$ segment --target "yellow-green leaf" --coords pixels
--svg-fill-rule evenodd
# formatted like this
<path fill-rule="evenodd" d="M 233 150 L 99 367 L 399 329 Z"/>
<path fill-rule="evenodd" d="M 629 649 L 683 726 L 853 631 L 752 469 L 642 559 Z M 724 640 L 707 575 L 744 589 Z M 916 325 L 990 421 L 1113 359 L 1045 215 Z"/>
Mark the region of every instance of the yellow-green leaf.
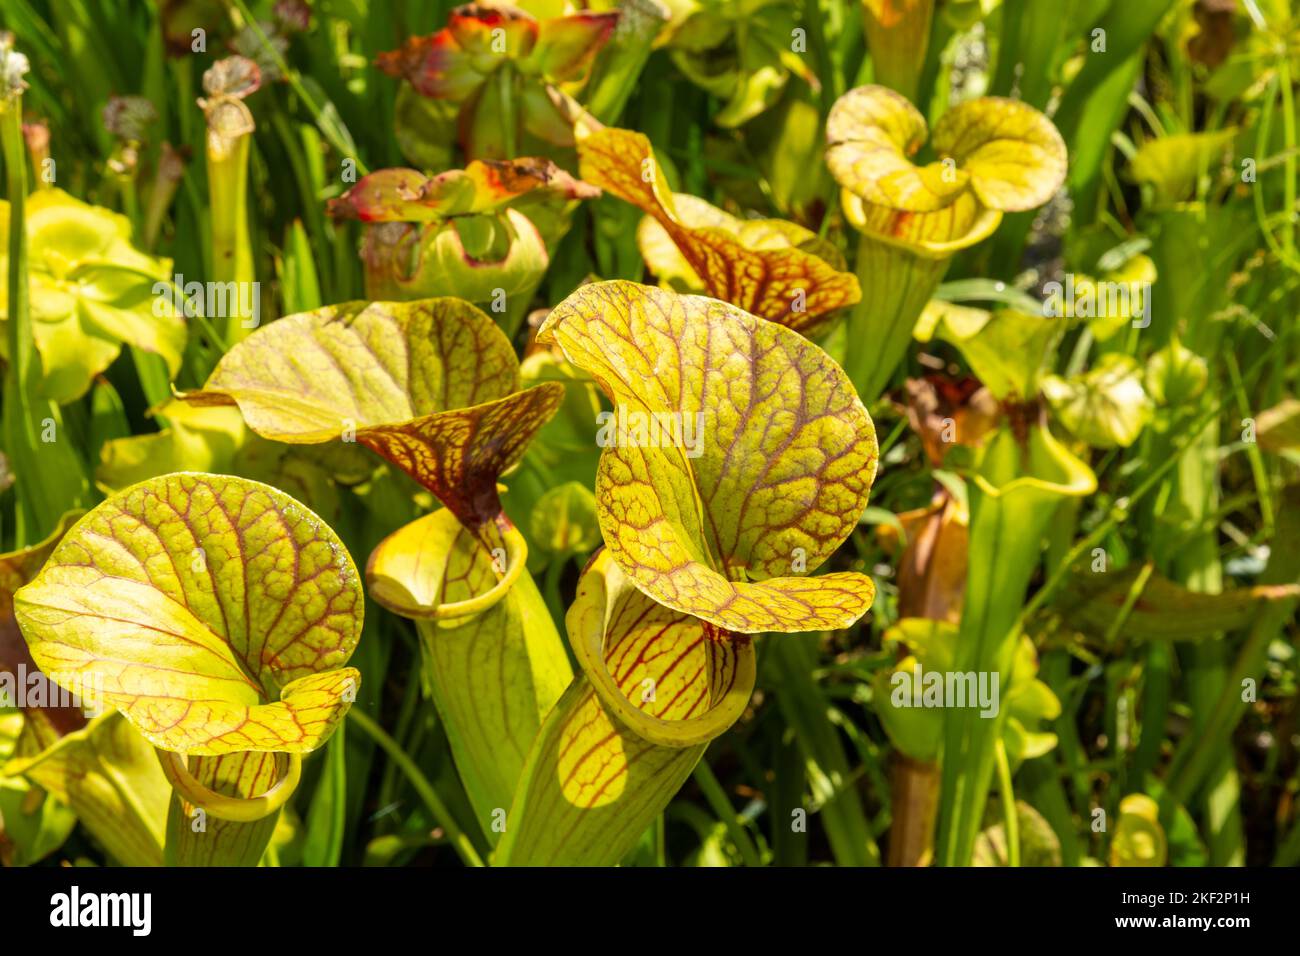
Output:
<path fill-rule="evenodd" d="M 69 531 L 38 576 L 15 595 L 15 612 L 36 663 L 57 683 L 70 689 L 91 682 L 107 705 L 119 709 L 156 747 L 201 756 L 254 751 L 307 752 L 328 737 L 354 698 L 360 674 L 345 666 L 360 634 L 363 609 L 360 578 L 338 536 L 305 507 L 275 489 L 243 479 L 199 474 L 177 474 L 142 482 L 103 502 Z"/>
<path fill-rule="evenodd" d="M 438 496 L 470 528 L 485 524 L 501 512 L 496 478 L 519 461 L 530 438 L 554 413 L 565 392 L 562 384 L 549 383 L 518 392 L 518 362 L 507 338 L 490 318 L 466 301 L 446 298 L 404 303 L 348 303 L 283 318 L 256 331 L 223 357 L 202 391 L 186 397 L 202 404 L 237 404 L 250 428 L 263 437 L 296 445 L 355 439 L 378 452 Z"/>
<path fill-rule="evenodd" d="M 1065 144 L 1055 126 L 1042 113 L 1025 103 L 1000 97 L 980 97 L 963 103 L 947 111 L 935 125 L 931 144 L 938 156 L 955 160 L 958 169 L 969 174 L 970 187 L 984 205 L 1005 212 L 1030 210 L 1046 203 L 1063 184 L 1067 169 L 1067 152 Z"/>
<path fill-rule="evenodd" d="M 26 778 L 6 775 L 6 766 L 26 723 L 22 713 L 0 709 L 0 866 L 10 867 L 34 865 L 61 847 L 77 824 L 76 816 L 64 803 Z"/>
<path fill-rule="evenodd" d="M 601 530 L 614 559 L 654 600 L 737 633 L 845 628 L 868 610 L 874 589 L 866 575 L 843 572 L 813 578 L 792 576 L 818 568 L 850 533 L 866 504 L 878 460 L 874 426 L 844 373 L 822 350 L 788 328 L 756 318 L 724 302 L 623 282 L 583 286 L 553 310 L 539 332 L 539 341 L 559 344 L 571 362 L 589 372 L 614 403 L 598 471 L 596 489 Z"/>
<path fill-rule="evenodd" d="M 171 790 L 162 772 L 153 747 L 119 713 L 109 711 L 81 729 L 60 738 L 55 744 L 3 766 L 4 775 L 22 775 L 70 806 L 78 818 L 117 863 L 128 866 L 160 866 L 163 861 L 163 831 Z"/>
<path fill-rule="evenodd" d="M 1234 127 L 1210 132 L 1188 133 L 1163 136 L 1143 143 L 1131 159 L 1130 172 L 1134 180 L 1151 188 L 1156 203 L 1170 203 L 1191 199 L 1195 196 L 1198 179 L 1203 175 L 1214 173 L 1233 143 L 1237 132 Z"/>
<path fill-rule="evenodd" d="M 103 445 L 100 464 L 96 472 L 96 483 L 104 490 L 112 492 L 148 478 L 179 471 L 229 472 L 236 451 L 247 439 L 247 430 L 238 409 L 226 407 L 204 407 L 173 399 L 158 409 L 156 413 L 168 421 L 168 427 L 158 432 L 113 439 Z"/>
<path fill-rule="evenodd" d="M 919 168 L 909 159 L 925 143 L 927 131 L 923 117 L 903 96 L 883 86 L 865 86 L 848 91 L 836 101 L 827 120 L 827 164 L 833 176 L 845 190 L 867 204 L 886 207 L 897 212 L 934 213 L 966 195 L 988 209 L 1004 212 L 1032 209 L 1045 203 L 1063 184 L 1067 163 L 1066 146 L 1054 126 L 1043 114 L 1024 103 L 992 96 L 965 101 L 944 114 L 936 125 L 930 142 L 937 160 Z"/>
<path fill-rule="evenodd" d="M 130 244 L 130 224 L 124 216 L 82 202 L 57 189 L 39 190 L 26 200 L 33 337 L 43 362 L 43 394 L 64 404 L 86 393 L 95 377 L 110 365 L 125 343 L 162 356 L 172 376 L 178 371 L 188 335 L 185 320 L 170 309 L 171 261 L 142 254 Z M 7 319 L 7 258 L 8 204 L 0 201 L 0 319 Z M 166 298 L 155 294 L 155 286 L 161 283 L 169 288 Z"/>
<path fill-rule="evenodd" d="M 675 197 L 664 183 L 649 140 L 642 134 L 610 127 L 586 135 L 578 144 L 582 179 L 642 209 L 661 226 L 708 294 L 754 314 L 804 332 L 816 331 L 834 311 L 856 303 L 862 294 L 856 277 L 837 264 L 820 257 L 825 248 L 814 241 L 816 237 L 797 226 L 777 220 L 743 222 L 690 197 L 679 210 Z"/>
<path fill-rule="evenodd" d="M 965 321 L 962 313 L 945 311 L 933 332 L 934 337 L 950 342 L 960 350 L 975 374 L 995 397 L 1029 399 L 1038 393 L 1040 375 L 1067 325 L 1064 320 L 1007 309 L 994 311 L 987 322 Z"/>
<path fill-rule="evenodd" d="M 827 165 L 837 182 L 868 202 L 910 212 L 929 212 L 948 206 L 967 186 L 970 174 L 953 166 L 945 167 L 941 162 L 916 167 L 909 159 L 925 144 L 928 134 L 924 117 L 904 96 L 886 87 L 869 85 L 850 90 L 838 99 L 827 117 Z"/>
<path fill-rule="evenodd" d="M 538 548 L 560 558 L 573 554 L 586 555 L 597 548 L 601 542 L 595 497 L 586 485 L 572 480 L 545 492 L 533 508 L 530 524 L 531 537 Z"/>
<path fill-rule="evenodd" d="M 1075 437 L 1095 448 L 1128 447 L 1135 441 L 1150 419 L 1152 408 L 1142 384 L 1142 371 L 1135 358 L 1119 353 L 1107 353 L 1088 371 L 1068 378 L 1052 375 L 1045 377 L 1041 383 L 1042 392 L 1058 421 Z"/>

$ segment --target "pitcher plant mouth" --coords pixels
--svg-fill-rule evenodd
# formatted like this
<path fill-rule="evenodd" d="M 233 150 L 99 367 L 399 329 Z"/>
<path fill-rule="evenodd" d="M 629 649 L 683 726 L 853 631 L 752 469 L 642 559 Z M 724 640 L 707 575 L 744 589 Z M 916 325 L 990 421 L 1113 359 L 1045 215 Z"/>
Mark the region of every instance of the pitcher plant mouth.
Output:
<path fill-rule="evenodd" d="M 846 219 L 864 239 L 873 240 L 919 257 L 934 260 L 945 260 L 991 236 L 1001 223 L 1003 215 L 1000 211 L 984 207 L 971 197 L 963 197 L 943 208 L 932 212 L 912 212 L 869 203 L 848 189 L 841 189 L 841 202 Z"/>
<path fill-rule="evenodd" d="M 1045 499 L 1059 497 L 1079 497 L 1091 494 L 1097 489 L 1096 475 L 1088 465 L 1074 454 L 1041 424 L 1029 424 L 1018 438 L 1015 428 L 1001 428 L 988 438 L 979 470 L 970 477 L 982 493 L 997 498 L 1007 498 L 1026 492 Z"/>
<path fill-rule="evenodd" d="M 520 531 L 503 515 L 484 525 L 475 537 L 480 547 L 492 554 L 492 566 L 498 580 L 489 589 L 466 599 L 449 602 L 436 602 L 431 599 L 441 588 L 441 577 L 434 579 L 420 573 L 419 566 L 427 555 L 419 540 L 439 530 L 449 520 L 458 520 L 448 510 L 441 509 L 409 523 L 386 537 L 371 553 L 365 573 L 373 598 L 385 608 L 413 620 L 457 621 L 476 616 L 488 610 L 505 598 L 520 577 L 526 565 L 529 547 Z"/>
<path fill-rule="evenodd" d="M 201 783 L 190 773 L 184 755 L 171 751 L 157 749 L 160 764 L 164 774 L 178 796 L 191 805 L 218 819 L 239 823 L 251 823 L 268 818 L 278 813 L 293 795 L 301 778 L 302 759 L 300 754 L 287 754 L 288 765 L 284 774 L 265 793 L 249 798 L 232 797 L 215 791 Z"/>
<path fill-rule="evenodd" d="M 756 678 L 756 657 L 750 636 L 729 634 L 705 624 L 706 655 L 713 650 L 708 644 L 715 641 L 726 644 L 734 652 L 735 670 L 728 688 L 718 697 L 710 701 L 704 714 L 671 720 L 651 713 L 631 701 L 611 671 L 611 626 L 617 627 L 630 604 L 623 590 L 635 587 L 604 548 L 590 561 L 580 584 L 580 593 L 566 619 L 572 648 L 580 666 L 606 708 L 625 725 L 646 740 L 658 746 L 681 748 L 707 743 L 728 729 L 740 717 L 749 701 Z"/>

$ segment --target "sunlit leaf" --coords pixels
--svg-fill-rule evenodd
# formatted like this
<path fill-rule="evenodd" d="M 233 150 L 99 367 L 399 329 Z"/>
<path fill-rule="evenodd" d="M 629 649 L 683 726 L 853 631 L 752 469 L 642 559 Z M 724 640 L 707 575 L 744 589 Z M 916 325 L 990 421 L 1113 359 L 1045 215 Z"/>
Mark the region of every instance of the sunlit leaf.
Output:
<path fill-rule="evenodd" d="M 1137 151 L 1130 163 L 1129 171 L 1136 181 L 1151 188 L 1156 202 L 1170 203 L 1193 198 L 1199 178 L 1203 175 L 1214 173 L 1235 139 L 1236 129 L 1230 128 L 1216 131 L 1167 135 L 1147 141 Z"/>
<path fill-rule="evenodd" d="M 1133 357 L 1117 353 L 1109 353 L 1102 356 L 1094 367 L 1069 379 L 1054 375 L 1046 376 L 1041 383 L 1042 392 L 1058 421 L 1073 435 L 1089 445 L 1099 448 L 1127 447 L 1135 441 L 1151 417 L 1151 404 L 1143 387 L 1142 370 Z"/>
<path fill-rule="evenodd" d="M 1066 146 L 1055 126 L 1042 113 L 1025 103 L 999 97 L 980 97 L 960 104 L 946 112 L 935 125 L 930 145 L 940 157 L 955 159 L 958 169 L 969 174 L 971 188 L 985 206 L 1003 211 L 1021 211 L 1035 208 L 1047 202 L 1064 182 L 1067 164 Z"/>
<path fill-rule="evenodd" d="M 491 319 L 467 302 L 455 299 L 434 299 L 407 303 L 348 303 L 283 318 L 256 331 L 222 358 L 203 391 L 188 396 L 194 402 L 238 405 L 249 427 L 263 437 L 293 444 L 314 444 L 340 439 L 366 444 L 432 491 L 468 526 L 475 529 L 501 512 L 496 478 L 518 461 L 531 436 L 554 412 L 564 394 L 563 386 L 553 382 L 518 392 L 518 364 L 509 341 Z"/>
<path fill-rule="evenodd" d="M 96 484 L 108 491 L 116 491 L 142 480 L 177 471 L 229 472 L 236 451 L 246 438 L 247 432 L 238 410 L 233 408 L 197 406 L 173 399 L 157 411 L 168 420 L 168 427 L 158 432 L 115 439 L 105 443 L 96 475 Z"/>
<path fill-rule="evenodd" d="M 869 202 L 911 212 L 930 212 L 947 206 L 968 186 L 968 172 L 936 162 L 918 168 L 909 159 L 926 143 L 928 132 L 923 116 L 904 96 L 883 86 L 863 86 L 850 91 L 837 100 L 827 119 L 827 164 L 837 181 Z"/>
<path fill-rule="evenodd" d="M 954 325 L 955 313 L 946 312 L 934 332 L 935 337 L 948 341 L 960 350 L 974 373 L 996 398 L 1003 399 L 1014 397 L 1029 399 L 1037 393 L 1041 374 L 1057 343 L 1065 331 L 1067 323 L 1059 319 L 1025 313 L 1010 309 L 1000 309 L 993 313 L 987 322 Z"/>
<path fill-rule="evenodd" d="M 609 127 L 586 135 L 578 144 L 582 179 L 644 210 L 663 229 L 708 294 L 759 316 L 805 332 L 814 331 L 833 311 L 857 302 L 861 293 L 856 277 L 818 255 L 825 251 L 812 234 L 794 225 L 773 220 L 741 221 L 688 196 L 681 210 L 663 180 L 649 141 L 643 134 Z"/>
<path fill-rule="evenodd" d="M 2 767 L 5 774 L 24 776 L 71 807 L 79 819 L 116 863 L 128 866 L 158 866 L 162 864 L 163 831 L 171 790 L 159 766 L 154 749 L 128 721 L 114 711 L 101 715 L 85 727 L 59 738 L 56 743 Z"/>
<path fill-rule="evenodd" d="M 869 606 L 873 587 L 865 575 L 840 572 L 813 578 L 790 576 L 791 572 L 816 570 L 850 533 L 866 503 L 878 456 L 873 425 L 842 370 L 824 352 L 794 332 L 717 301 L 620 281 L 583 286 L 553 310 L 539 332 L 538 341 L 558 343 L 572 363 L 590 372 L 616 406 L 608 427 L 614 432 L 601 457 L 596 486 L 600 527 L 613 557 L 646 593 L 661 603 L 739 633 L 833 629 L 855 622 Z M 668 425 L 656 442 L 618 425 L 631 413 Z"/>
<path fill-rule="evenodd" d="M 58 684 L 74 688 L 92 680 L 104 702 L 120 710 L 149 741 L 163 749 L 202 756 L 257 751 L 306 752 L 318 747 L 346 711 L 359 683 L 358 671 L 344 667 L 359 637 L 362 613 L 361 580 L 340 541 L 317 517 L 277 490 L 244 479 L 180 473 L 143 482 L 105 501 L 74 526 L 54 551 L 41 573 L 15 595 L 15 612 L 36 663 Z"/>
<path fill-rule="evenodd" d="M 170 306 L 159 309 L 155 285 L 162 283 L 171 288 L 171 261 L 142 254 L 131 245 L 129 221 L 124 216 L 82 202 L 54 188 L 36 191 L 26 202 L 33 335 L 44 367 L 43 393 L 62 404 L 84 395 L 95 377 L 112 363 L 125 343 L 162 356 L 171 375 L 178 371 L 187 336 L 186 322 Z M 0 320 L 7 319 L 7 262 L 8 204 L 0 201 Z"/>
<path fill-rule="evenodd" d="M 1063 183 L 1066 170 L 1066 148 L 1054 126 L 1040 112 L 1021 102 L 993 97 L 971 99 L 947 111 L 936 125 L 930 142 L 938 159 L 924 166 L 915 166 L 910 159 L 927 140 L 924 118 L 903 96 L 883 86 L 863 86 L 849 91 L 837 100 L 827 120 L 827 165 L 841 186 L 867 203 L 905 212 L 928 213 L 947 207 L 969 191 L 982 206 L 1002 212 L 1032 209 L 1045 203 Z"/>

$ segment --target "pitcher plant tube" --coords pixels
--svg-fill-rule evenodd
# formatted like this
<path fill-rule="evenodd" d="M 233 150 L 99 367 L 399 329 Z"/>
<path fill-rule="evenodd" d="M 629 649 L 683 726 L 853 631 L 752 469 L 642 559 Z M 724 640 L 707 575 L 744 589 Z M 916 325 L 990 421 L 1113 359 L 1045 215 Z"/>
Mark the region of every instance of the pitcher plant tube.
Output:
<path fill-rule="evenodd" d="M 565 623 L 582 672 L 547 719 L 529 758 L 497 857 L 504 864 L 616 863 L 689 775 L 708 743 L 735 722 L 747 704 L 755 677 L 753 634 L 846 628 L 867 612 L 875 592 L 870 578 L 852 571 L 800 577 L 822 565 L 850 533 L 866 504 L 878 458 L 873 424 L 842 371 L 823 351 L 795 332 L 718 301 L 624 282 L 603 282 L 581 288 L 553 310 L 537 333 L 540 342 L 557 344 L 571 362 L 591 374 L 614 406 L 661 421 L 691 422 L 697 442 L 647 442 L 633 431 L 603 447 L 596 480 L 597 517 L 606 547 L 588 565 Z"/>
<path fill-rule="evenodd" d="M 968 482 L 970 514 L 967 582 L 953 665 L 956 672 L 996 675 L 1005 701 L 1015 690 L 1013 666 L 1020 633 L 1018 618 L 1028 585 L 1041 559 L 1046 531 L 1063 502 L 1095 492 L 1097 479 L 1091 469 L 1050 433 L 1039 394 L 1045 367 L 1065 329 L 1065 320 L 1007 310 L 980 317 L 974 309 L 956 329 L 943 319 L 936 334 L 946 337 L 961 350 L 973 371 L 1002 406 L 1001 422 L 985 436 L 970 470 Z M 1007 720 L 1006 707 L 986 717 L 979 709 L 951 708 L 945 715 L 939 826 L 935 860 L 942 865 L 968 865 L 980 827 L 1000 737 Z"/>

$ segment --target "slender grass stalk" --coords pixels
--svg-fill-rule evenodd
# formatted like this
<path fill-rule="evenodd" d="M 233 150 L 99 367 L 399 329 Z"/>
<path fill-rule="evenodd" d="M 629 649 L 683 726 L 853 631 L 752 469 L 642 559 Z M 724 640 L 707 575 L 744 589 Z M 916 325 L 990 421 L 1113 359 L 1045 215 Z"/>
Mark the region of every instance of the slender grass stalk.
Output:
<path fill-rule="evenodd" d="M 1005 832 L 1007 844 L 1007 859 L 1009 867 L 1020 867 L 1021 853 L 1018 814 L 1012 780 L 1012 775 L 1004 741 L 1000 739 L 995 744 L 995 755 L 998 781 L 1003 811 Z"/>
<path fill-rule="evenodd" d="M 767 649 L 781 682 L 778 700 L 788 723 L 792 726 L 806 765 L 813 795 L 820 803 L 819 813 L 836 859 L 841 865 L 880 866 L 881 856 L 852 779 L 849 763 L 842 744 L 827 714 L 829 705 L 812 677 L 816 659 L 816 635 L 776 635 L 768 640 Z"/>
<path fill-rule="evenodd" d="M 55 527 L 61 515 L 79 504 L 88 486 L 80 462 L 62 429 L 62 419 L 58 405 L 40 397 L 42 368 L 33 333 L 29 284 L 26 209 L 27 178 L 25 144 L 22 128 L 22 96 L 27 59 L 12 49 L 12 38 L 0 35 L 0 147 L 3 151 L 9 207 L 6 344 L 9 359 L 4 382 L 3 428 L 6 450 L 18 479 L 16 546 L 35 539 Z"/>
<path fill-rule="evenodd" d="M 374 740 L 401 769 L 417 794 L 425 804 L 436 824 L 447 834 L 448 840 L 465 864 L 474 867 L 483 867 L 483 861 L 466 835 L 456 824 L 454 818 L 433 787 L 420 769 L 395 740 L 371 718 L 358 708 L 353 708 L 348 715 L 348 723 L 359 728 Z"/>
<path fill-rule="evenodd" d="M 226 0 L 238 9 L 245 24 L 249 27 L 265 54 L 283 76 L 311 114 L 322 134 L 341 156 L 352 159 L 359 174 L 364 176 L 370 171 L 356 153 L 356 147 L 347 131 L 341 128 L 336 116 L 327 116 L 326 112 L 304 86 L 299 72 L 288 63 L 266 34 L 243 0 Z"/>
<path fill-rule="evenodd" d="M 693 775 L 714 813 L 724 825 L 730 838 L 740 853 L 745 865 L 751 867 L 759 867 L 764 864 L 755 844 L 736 813 L 725 791 L 706 761 L 702 760 L 695 767 Z"/>
<path fill-rule="evenodd" d="M 505 63 L 494 73 L 490 82 L 494 89 L 502 139 L 502 147 L 506 160 L 517 157 L 519 116 L 516 104 L 516 74 L 510 63 Z"/>

